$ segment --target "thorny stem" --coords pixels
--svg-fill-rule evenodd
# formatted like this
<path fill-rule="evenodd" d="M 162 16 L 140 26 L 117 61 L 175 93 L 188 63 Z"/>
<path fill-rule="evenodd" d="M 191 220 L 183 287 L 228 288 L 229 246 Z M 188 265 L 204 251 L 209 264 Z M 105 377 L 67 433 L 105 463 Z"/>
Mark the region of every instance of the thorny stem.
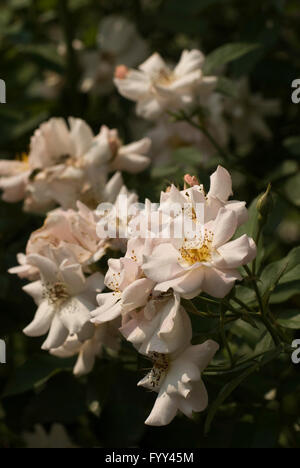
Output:
<path fill-rule="evenodd" d="M 220 318 L 220 315 L 216 313 L 209 312 L 209 313 L 202 312 L 197 309 L 191 300 L 188 301 L 190 309 L 195 315 L 196 315 L 200 316 L 204 318 Z M 227 316 L 227 319 L 236 319 L 236 316 L 234 315 L 229 315 L 231 316 Z M 215 301 L 211 301 L 209 302 L 213 302 Z"/>
<path fill-rule="evenodd" d="M 235 302 L 250 313 L 256 315 L 256 313 L 252 311 L 250 307 L 242 301 L 236 297 L 234 296 L 235 297 L 231 297 L 231 301 L 232 300 Z"/>
<path fill-rule="evenodd" d="M 247 359 L 243 361 L 237 366 L 233 368 L 229 368 L 229 366 L 208 366 L 202 374 L 207 375 L 213 376 L 211 375 L 225 374 L 235 372 L 242 370 L 246 367 L 250 367 L 246 364 L 257 364 L 257 370 L 259 370 L 277 357 L 282 353 L 290 354 L 290 349 L 286 348 L 283 344 L 279 344 L 276 348 L 275 352 L 270 358 L 266 359 L 264 363 L 260 363 L 257 359 L 264 356 L 270 352 L 261 353 L 257 355 Z"/>
<path fill-rule="evenodd" d="M 230 361 L 230 365 L 232 369 L 235 365 L 235 361 L 229 344 L 227 339 L 224 324 L 225 326 L 225 315 L 224 306 L 225 305 L 221 304 L 220 309 L 220 332 L 222 339 L 224 345 L 228 353 Z"/>
<path fill-rule="evenodd" d="M 277 347 L 281 342 L 281 341 L 269 320 L 265 311 L 263 304 L 262 298 L 255 279 L 250 269 L 247 265 L 243 267 L 251 280 L 258 300 L 260 311 L 260 317 L 262 321 L 272 337 L 275 344 Z"/>

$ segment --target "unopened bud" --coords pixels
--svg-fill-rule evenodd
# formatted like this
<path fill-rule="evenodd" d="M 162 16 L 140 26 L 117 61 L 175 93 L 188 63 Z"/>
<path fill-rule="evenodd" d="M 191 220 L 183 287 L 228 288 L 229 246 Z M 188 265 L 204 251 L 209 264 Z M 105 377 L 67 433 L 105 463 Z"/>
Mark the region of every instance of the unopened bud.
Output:
<path fill-rule="evenodd" d="M 257 210 L 259 214 L 259 221 L 261 222 L 266 221 L 267 218 L 271 211 L 272 211 L 274 203 L 273 202 L 273 198 L 271 192 L 271 184 L 269 184 L 267 189 L 266 191 L 257 202 Z"/>
<path fill-rule="evenodd" d="M 184 177 L 184 183 L 191 187 L 200 185 L 199 184 L 199 182 L 196 176 L 191 176 L 190 174 L 186 174 Z"/>
<path fill-rule="evenodd" d="M 124 65 L 120 65 L 116 67 L 115 72 L 115 78 L 120 79 L 122 79 L 121 80 L 126 78 L 129 71 L 128 67 L 127 67 Z"/>

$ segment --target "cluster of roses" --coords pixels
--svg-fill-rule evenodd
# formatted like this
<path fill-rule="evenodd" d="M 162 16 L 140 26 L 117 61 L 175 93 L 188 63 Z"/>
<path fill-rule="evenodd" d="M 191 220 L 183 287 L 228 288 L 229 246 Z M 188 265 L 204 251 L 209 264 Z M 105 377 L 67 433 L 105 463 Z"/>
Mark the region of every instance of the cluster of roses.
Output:
<path fill-rule="evenodd" d="M 144 206 L 137 205 L 138 197 L 123 185 L 120 170 L 139 173 L 150 163 L 146 155 L 152 142 L 147 138 L 123 147 L 116 131 L 103 126 L 96 138 L 86 123 L 78 119 L 69 119 L 69 128 L 62 119 L 52 119 L 37 130 L 32 138 L 28 159 L 20 161 L 1 161 L 0 172 L 4 199 L 13 202 L 25 199 L 25 210 L 48 213 L 43 227 L 30 235 L 25 254 L 19 254 L 19 266 L 9 271 L 31 281 L 23 289 L 32 296 L 38 307 L 35 318 L 23 331 L 30 336 L 48 335 L 41 348 L 57 356 L 65 357 L 79 355 L 73 372 L 78 375 L 90 372 L 103 347 L 118 353 L 121 335 L 133 345 L 137 351 L 153 362 L 153 369 L 138 384 L 159 393 L 154 407 L 146 423 L 152 425 L 167 425 L 179 411 L 188 416 L 207 407 L 207 393 L 200 375 L 219 349 L 218 344 L 210 340 L 198 345 L 192 345 L 192 324 L 180 298 L 190 300 L 203 293 L 219 298 L 225 297 L 241 277 L 238 268 L 255 259 L 256 249 L 254 241 L 246 235 L 232 240 L 238 227 L 248 219 L 245 202 L 229 201 L 233 188 L 230 175 L 221 165 L 212 176 L 208 194 L 195 177 L 186 176 L 183 191 L 171 185 L 161 195 L 160 203 L 154 206 L 148 199 Z M 167 110 L 187 108 L 200 99 L 204 100 L 212 93 L 215 77 L 205 77 L 202 72 L 203 57 L 200 51 L 184 52 L 178 66 L 173 70 L 168 69 L 156 53 L 137 72 L 122 66 L 117 68 L 115 82 L 122 95 L 138 101 L 138 114 L 159 116 Z M 96 264 L 109 249 L 120 250 L 122 257 L 109 259 L 105 278 Z M 113 222 L 116 227 L 116 237 L 108 234 Z"/>
<path fill-rule="evenodd" d="M 122 95 L 137 102 L 137 114 L 149 121 L 143 129 L 152 140 L 151 156 L 156 165 L 163 165 L 172 162 L 172 153 L 180 147 L 192 145 L 198 149 L 204 161 L 215 154 L 215 149 L 207 137 L 183 121 L 171 123 L 162 111 L 177 108 L 183 109 L 197 104 L 206 109 L 201 115 L 202 123 L 219 144 L 226 148 L 232 138 L 239 147 L 248 147 L 252 145 L 254 136 L 269 140 L 272 135 L 265 118 L 278 115 L 280 111 L 279 99 L 266 99 L 259 93 L 253 93 L 247 77 L 232 81 L 235 92 L 222 94 L 212 91 L 217 83 L 217 77 L 203 77 L 203 65 L 206 57 L 198 50 L 184 51 L 179 63 L 176 67 L 171 63 L 165 62 L 157 52 L 147 59 L 150 48 L 146 40 L 140 36 L 134 24 L 124 17 L 117 15 L 108 15 L 100 22 L 97 37 L 97 47 L 88 50 L 78 38 L 72 42 L 81 68 L 81 77 L 79 81 L 79 92 L 88 93 L 93 96 L 108 95 L 113 89 L 113 78 L 115 73 L 115 83 Z M 64 89 L 64 78 L 53 71 L 48 71 L 44 81 L 35 85 L 33 92 L 41 97 L 52 98 L 58 96 Z M 58 55 L 66 56 L 66 48 L 59 30 L 55 28 L 50 31 L 51 39 L 57 43 Z M 136 124 L 136 119 L 128 117 L 128 124 L 135 138 L 139 138 L 139 128 Z M 223 75 L 224 67 L 218 69 L 219 76 Z M 198 91 L 201 83 L 201 92 Z"/>

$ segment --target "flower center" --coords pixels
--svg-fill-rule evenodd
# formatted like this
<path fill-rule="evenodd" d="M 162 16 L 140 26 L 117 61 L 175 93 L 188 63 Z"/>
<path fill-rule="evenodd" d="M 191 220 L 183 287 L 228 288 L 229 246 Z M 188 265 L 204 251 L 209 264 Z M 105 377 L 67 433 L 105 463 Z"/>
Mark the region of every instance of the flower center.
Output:
<path fill-rule="evenodd" d="M 183 261 L 190 266 L 201 262 L 207 262 L 211 260 L 213 248 L 212 249 L 213 235 L 212 231 L 205 230 L 202 235 L 198 238 L 191 240 L 186 239 L 180 249 L 181 259 L 180 257 L 179 261 Z"/>
<path fill-rule="evenodd" d="M 52 305 L 60 303 L 65 301 L 69 299 L 69 295 L 67 291 L 67 288 L 65 284 L 61 282 L 57 282 L 52 284 L 50 283 L 44 283 L 44 288 L 43 297 L 48 300 L 49 304 L 53 304 Z"/>
<path fill-rule="evenodd" d="M 168 70 L 163 70 L 165 69 L 161 70 L 160 71 L 157 78 L 155 79 L 155 83 L 158 85 L 167 86 L 171 85 L 175 80 L 176 78 L 173 72 Z"/>
<path fill-rule="evenodd" d="M 112 295 L 121 294 L 120 286 L 121 278 L 121 273 L 119 272 L 117 273 L 113 273 L 111 280 L 107 283 L 107 287 L 115 292 Z"/>
<path fill-rule="evenodd" d="M 29 157 L 27 153 L 24 152 L 19 155 L 17 155 L 16 159 L 24 164 L 22 168 L 19 169 L 19 172 L 27 171 L 29 168 Z"/>
<path fill-rule="evenodd" d="M 150 359 L 154 362 L 153 367 L 149 375 L 149 382 L 153 389 L 155 389 L 159 387 L 162 381 L 166 375 L 169 369 L 170 365 L 170 360 L 168 355 L 162 354 L 155 352 L 153 352 L 149 354 Z"/>

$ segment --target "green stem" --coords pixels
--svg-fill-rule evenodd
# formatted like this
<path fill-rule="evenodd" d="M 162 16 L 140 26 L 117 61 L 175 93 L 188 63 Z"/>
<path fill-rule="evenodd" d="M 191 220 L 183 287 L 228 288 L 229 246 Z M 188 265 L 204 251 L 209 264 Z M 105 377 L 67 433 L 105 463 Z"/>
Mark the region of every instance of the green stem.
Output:
<path fill-rule="evenodd" d="M 259 224 L 259 227 L 257 235 L 255 239 L 256 245 L 258 246 L 263 230 L 263 224 L 261 221 Z M 257 257 L 255 257 L 252 264 L 252 273 L 254 277 L 256 273 L 256 265 Z"/>
<path fill-rule="evenodd" d="M 193 119 L 189 116 L 183 111 L 181 113 L 183 119 L 181 119 L 186 121 L 192 126 L 203 133 L 208 139 L 211 143 L 216 149 L 224 160 L 225 160 L 227 163 L 230 158 L 226 151 L 220 146 L 214 138 L 204 126 L 193 121 Z"/>
<path fill-rule="evenodd" d="M 225 327 L 225 314 L 224 307 L 225 306 L 221 305 L 220 310 L 220 332 L 222 339 L 224 345 L 228 353 L 230 361 L 230 365 L 232 369 L 235 365 L 235 361 L 229 344 L 226 336 Z"/>
<path fill-rule="evenodd" d="M 262 315 L 266 315 L 264 313 L 264 309 L 261 295 L 259 290 L 255 279 L 250 269 L 247 265 L 244 265 L 244 268 L 248 276 L 252 282 L 254 288 L 258 301 L 260 309 Z"/>
<path fill-rule="evenodd" d="M 79 66 L 78 66 L 76 53 L 73 46 L 74 36 L 73 28 L 69 6 L 68 0 L 59 0 L 59 14 L 62 27 L 64 34 L 66 45 L 67 50 L 66 55 L 66 60 L 67 90 L 69 103 L 73 114 L 77 114 L 77 109 L 78 95 L 77 97 L 80 73 Z"/>
<path fill-rule="evenodd" d="M 220 315 L 212 312 L 207 313 L 199 311 L 196 306 L 195 306 L 191 300 L 187 300 L 187 301 L 182 301 L 184 307 L 186 302 L 188 303 L 187 309 L 191 309 L 189 310 L 196 315 L 200 316 L 204 318 L 220 318 Z M 235 319 L 236 319 L 236 316 L 235 315 L 231 315 L 226 318 Z M 214 301 L 209 301 L 212 302 Z"/>
<path fill-rule="evenodd" d="M 290 350 L 283 348 L 285 347 L 281 344 L 276 347 L 275 354 L 272 354 L 269 359 L 267 359 L 262 363 L 258 362 L 257 359 L 266 355 L 270 352 L 261 353 L 245 360 L 233 368 L 222 366 L 208 366 L 202 374 L 212 376 L 214 375 L 227 374 L 240 371 L 244 369 L 252 364 L 257 364 L 257 370 L 259 370 L 269 363 L 277 357 L 282 353 L 290 354 Z"/>
<path fill-rule="evenodd" d="M 251 310 L 251 308 L 246 304 L 242 301 L 236 297 L 234 296 L 235 297 L 231 297 L 231 301 L 232 300 L 235 302 L 250 313 L 256 315 L 256 313 Z"/>
<path fill-rule="evenodd" d="M 260 317 L 262 321 L 272 337 L 274 342 L 276 346 L 280 345 L 281 341 L 269 320 L 265 311 L 263 304 L 262 298 L 258 287 L 256 281 L 250 269 L 247 265 L 243 267 L 251 280 L 258 300 L 260 311 Z"/>

